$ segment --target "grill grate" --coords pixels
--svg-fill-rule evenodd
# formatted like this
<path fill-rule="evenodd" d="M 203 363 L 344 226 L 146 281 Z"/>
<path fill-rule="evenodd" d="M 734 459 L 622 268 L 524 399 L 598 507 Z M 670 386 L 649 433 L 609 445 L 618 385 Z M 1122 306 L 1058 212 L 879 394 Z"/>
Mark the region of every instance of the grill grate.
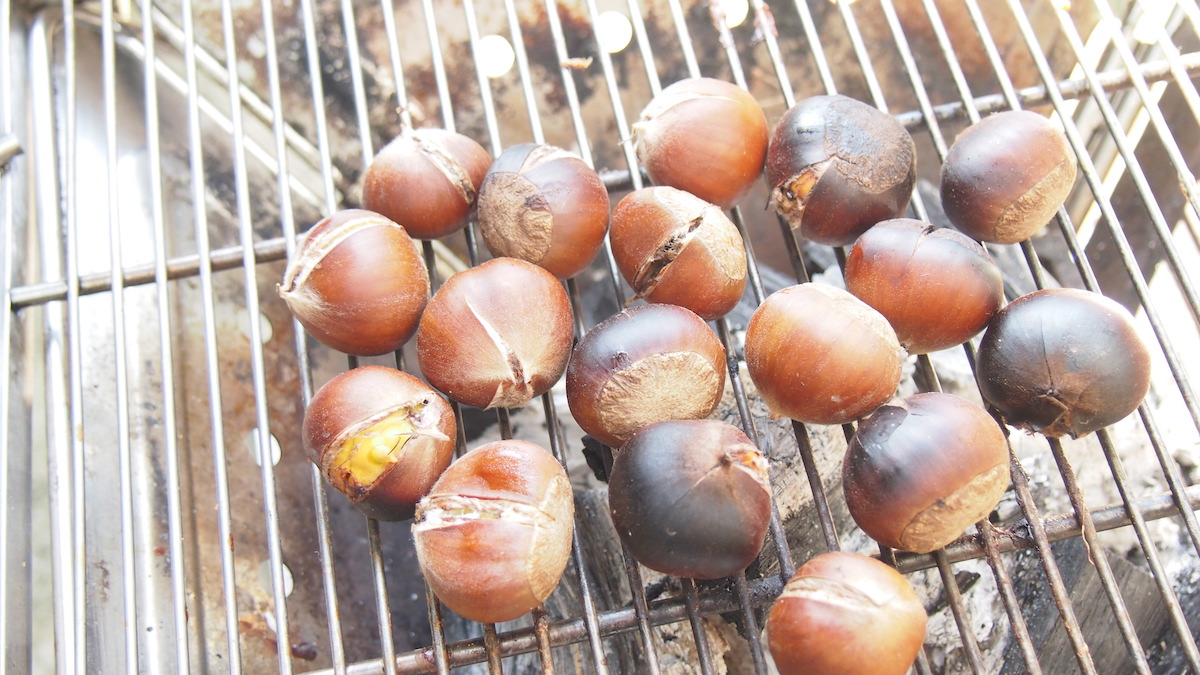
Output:
<path fill-rule="evenodd" d="M 1193 174 L 1200 102 L 1192 77 L 1200 72 L 1200 11 L 1194 1 L 1107 3 L 998 2 L 982 9 L 976 0 L 877 0 L 767 4 L 752 0 L 747 25 L 727 25 L 728 3 L 621 0 L 411 2 L 146 0 L 85 5 L 0 4 L 0 53 L 14 56 L 0 72 L 0 150 L 21 147 L 1 177 L 0 366 L 11 378 L 0 391 L 2 588 L 0 614 L 5 671 L 178 671 L 388 673 L 443 672 L 472 663 L 498 674 L 519 654 L 537 654 L 532 669 L 618 670 L 618 640 L 652 673 L 674 671 L 656 627 L 686 622 L 693 670 L 767 672 L 759 609 L 770 605 L 806 549 L 864 549 L 914 575 L 925 569 L 957 628 L 954 644 L 930 643 L 915 671 L 990 672 L 979 620 L 1002 621 L 1012 646 L 1006 671 L 1059 672 L 1042 645 L 1056 635 L 1080 672 L 1152 672 L 1173 649 L 1177 665 L 1199 673 L 1197 589 L 1179 585 L 1180 570 L 1200 570 L 1199 494 L 1188 453 L 1200 447 L 1200 408 L 1193 390 L 1200 305 L 1192 279 L 1200 245 L 1200 195 Z M 1043 238 L 992 251 L 1008 272 L 1010 294 L 1061 283 L 1102 291 L 1135 308 L 1162 358 L 1154 390 L 1133 421 L 1098 433 L 1090 445 L 1013 436 L 1013 504 L 1009 516 L 926 556 L 860 547 L 864 539 L 838 522 L 838 500 L 820 466 L 824 428 L 790 427 L 817 521 L 797 535 L 776 504 L 761 564 L 721 585 L 651 581 L 624 550 L 600 560 L 576 532 L 564 591 L 577 601 L 569 615 L 540 610 L 518 627 L 477 626 L 474 639 L 412 577 L 407 527 L 365 520 L 326 487 L 299 447 L 296 424 L 316 385 L 357 363 L 309 342 L 272 292 L 297 236 L 318 215 L 355 202 L 356 177 L 399 123 L 457 128 L 487 143 L 492 154 L 526 140 L 568 146 L 600 170 L 613 194 L 643 186 L 627 121 L 669 80 L 704 74 L 731 80 L 759 96 L 773 121 L 800 96 L 841 91 L 894 113 L 912 131 L 927 166 L 938 166 L 956 130 L 994 110 L 1035 106 L 1061 119 L 1084 178 Z M 844 253 L 798 242 L 786 224 L 759 211 L 752 198 L 731 216 L 748 243 L 751 309 L 784 282 L 776 266 L 804 281 L 844 262 Z M 1165 648 L 1139 635 L 1138 616 L 1107 553 L 1111 532 L 1131 531 L 1131 550 L 1166 616 Z M 579 335 L 628 299 L 607 246 L 592 270 L 567 283 Z M 1053 543 L 1082 537 L 1112 632 L 1095 634 Z M 541 397 L 539 439 L 571 468 L 582 463 L 553 391 Z M 985 561 L 1003 617 L 973 615 L 955 566 L 974 558 Z M 423 245 L 429 268 L 442 276 L 481 259 L 473 226 L 461 238 Z M 755 442 L 766 441 L 769 426 L 732 357 L 730 412 Z M 617 55 L 597 47 L 594 27 L 603 9 L 631 19 L 632 43 Z M 503 34 L 515 48 L 515 72 L 492 80 L 484 73 L 481 35 Z M 729 665 L 713 645 L 712 616 L 727 616 L 744 638 L 745 662 Z M 912 380 L 929 391 L 952 379 L 944 362 L 921 355 Z M 491 420 L 502 437 L 527 432 L 530 415 L 502 410 Z M 714 325 L 731 357 L 745 322 L 736 314 Z M 937 193 L 918 187 L 911 215 L 937 221 Z M 1051 597 L 1046 621 L 1018 587 L 1030 578 Z M 1117 491 L 1119 504 L 1098 506 L 1089 480 Z M 1124 645 L 1114 663 L 1097 660 L 1105 636 Z M 460 450 L 478 414 L 458 408 Z M 629 587 L 625 602 L 609 602 L 605 576 Z M 581 70 L 565 64 L 585 55 L 598 62 Z M 1174 523 L 1174 541 L 1150 523 Z"/>

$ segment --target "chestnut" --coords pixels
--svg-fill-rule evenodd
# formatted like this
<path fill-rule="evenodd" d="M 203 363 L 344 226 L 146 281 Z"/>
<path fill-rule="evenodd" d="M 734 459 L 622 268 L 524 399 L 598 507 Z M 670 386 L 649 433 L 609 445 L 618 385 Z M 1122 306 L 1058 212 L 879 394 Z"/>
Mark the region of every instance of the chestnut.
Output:
<path fill-rule="evenodd" d="M 678 81 L 663 89 L 646 107 L 632 129 L 638 158 L 653 183 L 682 189 L 727 210 L 743 200 L 762 171 L 769 135 L 767 120 L 757 101 L 746 91 L 731 83 L 710 78 L 696 77 Z"/>
<path fill-rule="evenodd" d="M 741 236 L 733 224 L 718 207 L 688 193 L 671 187 L 662 186 L 639 189 L 623 198 L 614 212 L 610 240 L 614 258 L 621 273 L 639 297 L 651 302 L 675 304 L 691 310 L 706 320 L 717 319 L 731 311 L 741 298 L 746 284 L 747 268 L 745 252 Z"/>
<path fill-rule="evenodd" d="M 431 128 L 419 129 L 406 128 L 380 151 L 365 171 L 362 200 L 363 207 L 382 214 L 405 227 L 412 236 L 423 239 L 439 238 L 461 229 L 466 225 L 491 158 L 484 148 L 467 136 L 442 129 Z"/>
<path fill-rule="evenodd" d="M 904 127 L 888 114 L 864 103 L 841 95 L 821 95 L 802 100 L 786 112 L 778 123 L 767 153 L 766 173 L 773 205 L 804 238 L 820 243 L 836 246 L 849 245 L 868 228 L 880 221 L 900 217 L 908 206 L 916 176 L 916 154 L 913 140 Z"/>
<path fill-rule="evenodd" d="M 434 593 L 450 609 L 467 619 L 487 623 L 513 620 L 539 606 L 556 587 L 566 567 L 571 548 L 573 528 L 573 499 L 570 483 L 560 462 L 541 446 L 521 440 L 502 440 L 474 448 L 450 466 L 419 505 L 412 529 L 419 566 Z"/>
<path fill-rule="evenodd" d="M 943 393 L 921 393 L 882 406 L 860 423 L 847 449 L 843 466 L 843 487 L 850 514 L 863 531 L 886 546 L 924 554 L 944 546 L 960 536 L 966 528 L 987 516 L 996 506 L 1009 484 L 1009 459 L 1006 440 L 999 425 L 984 409 L 957 396 Z"/>
<path fill-rule="evenodd" d="M 642 427 L 658 421 L 704 418 L 714 410 L 724 389 L 726 353 L 718 338 L 703 320 L 691 311 L 674 305 L 648 304 L 629 308 L 598 324 L 585 334 L 573 351 L 566 375 L 566 392 L 569 408 L 575 420 L 585 432 L 610 447 L 619 447 Z"/>
<path fill-rule="evenodd" d="M 769 651 L 780 675 L 904 675 L 915 661 L 924 641 L 927 618 L 924 608 L 911 586 L 898 571 L 875 559 L 849 552 L 829 552 L 813 558 L 796 571 L 771 609 L 766 622 Z"/>
<path fill-rule="evenodd" d="M 307 331 L 320 342 L 342 352 L 360 356 L 374 356 L 397 350 L 413 335 L 430 295 L 428 272 L 420 251 L 403 227 L 379 214 L 363 210 L 344 210 L 325 218 L 307 232 L 289 263 L 277 292 Z"/>
<path fill-rule="evenodd" d="M 774 413 L 806 423 L 841 424 L 860 418 L 891 398 L 899 385 L 904 356 L 894 331 L 882 315 L 846 291 L 823 284 L 805 283 L 785 288 L 770 295 L 751 317 L 745 336 L 745 355 L 750 377 Z"/>
<path fill-rule="evenodd" d="M 926 353 L 960 345 L 982 330 L 1003 303 L 1003 281 L 999 268 L 980 244 L 959 232 L 910 219 L 895 219 L 878 223 L 860 236 L 850 251 L 845 264 L 845 283 L 850 292 L 884 315 L 893 327 L 902 346 L 910 353 Z"/>
<path fill-rule="evenodd" d="M 739 573 L 755 559 L 762 548 L 771 513 L 771 507 L 767 461 L 742 431 L 720 420 L 680 420 L 652 423 L 634 434 L 614 456 L 608 487 L 611 515 L 618 534 L 636 560 L 651 569 L 674 576 L 716 580 Z"/>
<path fill-rule="evenodd" d="M 1123 419 L 1137 409 L 1149 389 L 1150 353 L 1136 330 L 1131 314 L 1118 303 L 1099 294 L 1083 290 L 1059 288 L 1036 291 L 1014 300 L 992 319 L 980 343 L 977 358 L 977 378 L 983 398 L 998 410 L 1006 423 L 1051 437 L 1079 437 Z"/>
<path fill-rule="evenodd" d="M 1068 196 L 1076 178 L 1076 159 L 1064 135 L 1045 116 L 1026 110 L 1012 110 L 993 114 L 980 120 L 959 134 L 945 157 L 941 174 L 941 198 L 945 214 L 958 229 L 979 240 L 1004 244 L 1016 243 L 1029 238 L 1049 222 Z"/>
<path fill-rule="evenodd" d="M 305 411 L 303 423 L 303 445 L 309 457 L 333 487 L 347 496 L 358 509 L 370 517 L 391 521 L 412 518 L 418 500 L 424 497 L 451 461 L 455 446 L 456 427 L 454 415 L 448 403 L 426 384 L 409 374 L 382 366 L 364 366 L 337 375 L 316 392 Z"/>
<path fill-rule="evenodd" d="M 573 326 L 569 300 L 561 283 L 549 271 L 514 258 L 497 258 L 451 276 L 431 299 L 417 331 L 417 358 L 422 372 L 432 385 L 457 402 L 481 408 L 522 406 L 551 388 L 563 374 L 572 348 Z"/>
<path fill-rule="evenodd" d="M 491 165 L 481 187 L 478 208 L 479 226 L 487 247 L 493 255 L 514 257 L 539 265 L 561 279 L 570 278 L 589 266 L 601 246 L 609 225 L 609 200 L 607 191 L 598 174 L 577 156 L 555 146 L 526 143 L 507 148 Z"/>

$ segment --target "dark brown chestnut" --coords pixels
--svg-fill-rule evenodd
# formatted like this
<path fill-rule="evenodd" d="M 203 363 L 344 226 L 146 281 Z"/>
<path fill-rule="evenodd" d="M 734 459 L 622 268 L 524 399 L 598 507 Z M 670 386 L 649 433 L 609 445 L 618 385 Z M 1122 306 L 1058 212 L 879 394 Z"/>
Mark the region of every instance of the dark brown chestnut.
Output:
<path fill-rule="evenodd" d="M 397 350 L 412 336 L 429 299 L 430 285 L 426 266 L 418 248 L 403 227 L 379 214 L 363 210 L 343 210 L 320 221 L 305 235 L 288 266 L 277 292 L 307 331 L 320 342 L 345 353 L 362 356 L 374 356 Z"/>
<path fill-rule="evenodd" d="M 569 300 L 561 283 L 545 269 L 514 258 L 497 258 L 451 276 L 430 301 L 417 332 L 417 357 L 422 372 L 432 385 L 457 402 L 481 408 L 522 406 L 551 388 L 563 374 L 572 348 L 573 326 Z"/>
<path fill-rule="evenodd" d="M 766 173 L 773 205 L 802 236 L 816 242 L 836 246 L 848 245 L 876 222 L 902 216 L 910 200 L 916 173 L 915 145 L 906 129 L 888 114 L 859 101 L 840 95 L 812 97 L 799 102 L 785 113 L 777 126 L 768 151 Z"/>
<path fill-rule="evenodd" d="M 957 231 L 937 228 L 917 220 L 896 219 L 880 222 L 861 235 L 848 254 L 845 267 L 846 286 L 850 292 L 884 315 L 895 330 L 901 345 L 911 353 L 926 353 L 960 345 L 982 330 L 1003 303 L 1003 282 L 999 268 L 980 244 Z"/>
<path fill-rule="evenodd" d="M 768 648 L 780 675 L 904 675 L 915 661 L 924 641 L 927 619 L 923 606 L 907 580 L 894 569 L 874 559 L 848 552 L 831 552 L 817 556 L 801 567 L 787 584 L 767 617 Z"/>
<path fill-rule="evenodd" d="M 514 257 L 539 265 L 561 279 L 572 277 L 589 265 L 601 246 L 609 224 L 609 204 L 608 193 L 599 175 L 576 155 L 552 145 L 522 144 L 508 148 L 495 161 L 488 172 L 480 192 L 478 209 L 479 225 L 486 244 L 493 255 Z"/>
<path fill-rule="evenodd" d="M 751 317 L 745 337 L 746 362 L 752 380 L 774 413 L 806 423 L 842 424 L 862 417 L 891 398 L 899 384 L 904 356 L 894 331 L 882 315 L 846 291 L 823 284 L 805 283 L 786 288 L 770 295 Z"/>
<path fill-rule="evenodd" d="M 743 199 L 761 173 L 767 149 L 769 131 L 765 115 L 754 97 L 736 85 L 716 79 L 698 77 L 677 81 L 661 91 L 642 112 L 633 129 L 637 155 L 652 182 L 685 190 L 706 201 L 726 209 L 731 208 Z"/>
<path fill-rule="evenodd" d="M 585 334 L 573 351 L 566 375 L 566 395 L 572 415 L 583 430 L 606 445 L 619 447 L 642 427 L 658 421 L 705 418 L 715 409 L 724 388 L 726 353 L 718 338 L 702 319 L 689 310 L 674 305 L 648 304 L 630 308 L 600 323 Z"/>
<path fill-rule="evenodd" d="M 740 300 L 745 288 L 747 269 L 744 246 L 739 232 L 719 208 L 689 193 L 671 187 L 661 186 L 634 191 L 621 200 L 613 214 L 610 244 L 619 270 L 638 296 L 652 302 L 674 304 L 689 309 L 706 320 L 714 320 L 728 313 Z"/>
<path fill-rule="evenodd" d="M 982 119 L 959 134 L 944 160 L 941 176 L 941 197 L 945 214 L 958 229 L 979 240 L 1005 244 L 1017 243 L 1030 237 L 1050 221 L 1069 194 L 1076 178 L 1076 159 L 1066 138 L 1046 117 L 1030 111 L 1016 110 L 996 113 Z"/>
<path fill-rule="evenodd" d="M 860 423 L 846 453 L 843 468 L 843 487 L 848 508 L 857 525 L 879 542 L 893 548 L 925 553 L 945 546 L 993 510 L 1009 485 L 1009 459 L 1006 440 L 997 422 L 982 408 L 954 395 L 942 393 L 922 393 L 884 405 Z"/>
<path fill-rule="evenodd" d="M 761 551 L 771 513 L 767 461 L 744 433 L 733 426 L 718 420 L 661 421 L 638 430 L 615 455 L 609 479 L 609 501 L 614 527 L 634 558 L 649 568 L 665 574 L 702 579 L 717 579 L 735 574 L 746 568 Z"/>
<path fill-rule="evenodd" d="M 416 129 L 406 128 L 377 154 L 365 173 L 362 198 L 364 208 L 378 212 L 400 224 L 414 237 L 428 239 L 442 237 L 464 227 L 475 204 L 478 191 L 491 161 L 488 152 L 471 138 L 454 132 L 434 128 Z"/>
<path fill-rule="evenodd" d="M 541 605 L 558 584 L 570 555 L 573 526 L 573 501 L 570 483 L 560 462 L 541 446 L 521 440 L 504 440 L 483 445 L 467 453 L 450 466 L 419 505 L 412 529 L 419 566 L 437 597 L 453 611 L 470 620 L 489 623 L 513 620 Z"/>
<path fill-rule="evenodd" d="M 977 377 L 984 399 L 999 410 L 1006 423 L 1055 438 L 1068 434 L 1078 438 L 1122 419 L 1137 409 L 1149 389 L 1150 354 L 1125 307 L 1099 294 L 1081 290 L 1060 288 L 1036 291 L 1015 300 L 994 316 L 982 338 L 977 356 Z"/>
<path fill-rule="evenodd" d="M 305 411 L 303 426 L 303 443 L 309 457 L 333 487 L 347 496 L 356 507 L 368 516 L 382 520 L 402 520 L 412 517 L 418 500 L 424 497 L 452 460 L 455 445 L 456 427 L 454 415 L 448 403 L 425 383 L 407 373 L 379 366 L 364 366 L 337 375 L 318 390 Z"/>

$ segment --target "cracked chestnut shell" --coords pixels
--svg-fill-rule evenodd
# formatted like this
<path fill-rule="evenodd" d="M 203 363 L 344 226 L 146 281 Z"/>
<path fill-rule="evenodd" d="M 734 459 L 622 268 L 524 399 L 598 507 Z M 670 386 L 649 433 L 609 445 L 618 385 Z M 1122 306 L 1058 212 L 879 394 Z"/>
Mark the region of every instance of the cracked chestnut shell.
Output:
<path fill-rule="evenodd" d="M 520 407 L 550 389 L 563 374 L 571 351 L 573 328 L 569 299 L 561 283 L 545 269 L 514 258 L 497 258 L 451 276 L 431 299 L 417 331 L 417 357 L 422 372 L 432 385 L 457 402 L 479 408 Z"/>
<path fill-rule="evenodd" d="M 663 89 L 646 107 L 632 129 L 638 158 L 653 183 L 682 189 L 722 208 L 731 208 L 744 198 L 762 171 L 769 135 L 766 118 L 757 101 L 746 91 L 731 83 L 715 79 L 698 77 L 678 81 Z"/>
<path fill-rule="evenodd" d="M 345 353 L 361 356 L 374 356 L 397 350 L 413 335 L 431 293 L 428 272 L 418 247 L 403 227 L 383 216 L 367 210 L 344 210 L 325 218 L 307 232 L 286 269 L 284 279 L 276 290 L 293 314 L 313 337 L 324 344 Z"/>
<path fill-rule="evenodd" d="M 741 236 L 733 224 L 718 207 L 684 191 L 669 187 L 662 186 L 639 189 L 623 198 L 614 212 L 610 240 L 614 257 L 621 274 L 638 296 L 651 302 L 674 304 L 687 308 L 706 320 L 714 320 L 728 313 L 740 300 L 745 289 L 747 269 L 745 252 Z"/>
<path fill-rule="evenodd" d="M 425 499 L 420 502 L 412 529 L 419 565 L 431 588 L 445 605 L 467 619 L 489 624 L 516 619 L 540 605 L 557 586 L 570 555 L 573 526 L 573 499 L 569 480 L 560 462 L 541 446 L 521 440 L 504 440 L 486 444 L 466 453 L 446 470 Z"/>
<path fill-rule="evenodd" d="M 860 236 L 850 251 L 845 264 L 845 283 L 850 292 L 884 315 L 895 330 L 900 343 L 910 353 L 927 353 L 960 345 L 982 330 L 1003 303 L 1003 281 L 999 268 L 980 244 L 956 230 L 940 229 L 918 220 L 894 219 L 879 223 Z"/>
<path fill-rule="evenodd" d="M 767 619 L 768 648 L 780 675 L 904 675 L 915 660 L 923 644 L 927 618 L 924 608 L 907 580 L 896 570 L 875 559 L 848 552 L 831 552 L 817 556 L 798 569 L 772 607 Z"/>
<path fill-rule="evenodd" d="M 1006 244 L 1023 241 L 1037 232 L 1050 221 L 1069 194 L 1076 178 L 1076 158 L 1063 134 L 1044 116 L 1030 111 L 1018 110 L 995 113 L 982 119 L 959 134 L 946 156 L 941 173 L 941 198 L 945 214 L 959 230 L 978 240 Z"/>
<path fill-rule="evenodd" d="M 487 247 L 494 255 L 518 258 L 539 265 L 563 280 L 576 275 L 591 263 L 603 242 L 609 223 L 609 200 L 607 191 L 599 175 L 576 155 L 555 146 L 528 143 L 510 147 L 497 158 L 489 170 L 480 191 L 478 207 L 479 226 Z"/>
<path fill-rule="evenodd" d="M 843 466 L 843 484 L 847 505 L 856 523 L 870 536 L 888 547 L 922 553 L 930 552 L 954 541 L 969 526 L 982 520 L 993 510 L 1009 485 L 1009 459 L 1006 440 L 997 422 L 982 408 L 954 395 L 942 393 L 922 393 L 884 405 L 860 423 L 848 447 Z"/>
<path fill-rule="evenodd" d="M 674 576 L 716 580 L 744 570 L 761 551 L 771 514 L 767 461 L 741 430 L 719 420 L 661 421 L 641 429 L 615 454 L 608 486 L 611 515 L 617 532 L 635 559 L 650 569 Z"/>
<path fill-rule="evenodd" d="M 1148 349 L 1139 336 L 1129 312 L 1113 300 L 1089 291 L 1061 288 L 1036 291 L 1015 300 L 994 316 L 981 340 L 977 356 L 977 379 L 984 399 L 999 410 L 1006 423 L 1051 437 L 1080 437 L 1118 421 L 1135 411 L 1149 389 L 1150 358 Z"/>
<path fill-rule="evenodd" d="M 471 138 L 454 132 L 436 128 L 414 129 L 408 128 L 379 151 L 365 172 L 362 199 L 364 207 L 382 214 L 403 226 L 414 237 L 425 239 L 439 238 L 461 229 L 466 225 L 491 160 L 486 150 Z"/>
<path fill-rule="evenodd" d="M 407 373 L 380 366 L 365 366 L 339 374 L 319 389 L 306 409 L 303 422 L 303 443 L 308 456 L 334 488 L 346 495 L 357 508 L 370 517 L 391 521 L 412 518 L 417 501 L 426 495 L 453 458 L 456 432 L 455 418 L 449 404 L 428 385 Z"/>
<path fill-rule="evenodd" d="M 610 447 L 617 448 L 644 426 L 658 421 L 705 418 L 715 409 L 724 387 L 726 353 L 718 338 L 703 320 L 691 311 L 674 305 L 646 304 L 625 310 L 598 324 L 585 334 L 573 351 L 566 375 L 566 395 L 572 415 L 584 431 Z"/>
<path fill-rule="evenodd" d="M 888 114 L 859 101 L 840 95 L 812 97 L 799 102 L 785 113 L 778 123 L 768 151 L 766 173 L 773 205 L 803 237 L 819 243 L 837 246 L 848 245 L 875 223 L 901 216 L 909 204 L 916 174 L 916 156 L 914 143 L 905 128 Z"/>

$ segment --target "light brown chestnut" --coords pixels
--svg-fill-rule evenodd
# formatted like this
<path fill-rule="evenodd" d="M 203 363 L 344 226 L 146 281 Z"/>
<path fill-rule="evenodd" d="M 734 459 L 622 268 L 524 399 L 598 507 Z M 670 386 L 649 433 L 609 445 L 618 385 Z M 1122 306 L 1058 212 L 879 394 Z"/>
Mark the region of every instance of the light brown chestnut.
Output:
<path fill-rule="evenodd" d="M 476 202 L 477 194 L 491 161 L 490 155 L 477 142 L 464 135 L 437 128 L 413 129 L 407 128 L 377 154 L 365 173 L 363 188 L 363 206 L 386 216 L 406 228 L 411 236 L 423 239 L 443 237 L 464 227 Z"/>
<path fill-rule="evenodd" d="M 651 302 L 674 304 L 687 308 L 706 320 L 714 320 L 728 313 L 740 300 L 745 289 L 747 269 L 745 252 L 741 236 L 733 224 L 718 207 L 688 193 L 671 187 L 660 186 L 635 190 L 620 201 L 613 215 L 610 243 L 619 270 L 638 296 Z"/>
<path fill-rule="evenodd" d="M 805 283 L 786 288 L 770 295 L 752 316 L 747 328 L 745 346 L 747 366 L 752 380 L 774 413 L 806 423 L 842 424 L 862 417 L 892 398 L 899 384 L 904 356 L 894 331 L 882 315 L 846 291 L 823 284 Z"/>
<path fill-rule="evenodd" d="M 303 443 L 309 457 L 333 487 L 347 496 L 356 507 L 367 515 L 382 520 L 402 520 L 412 517 L 418 500 L 425 496 L 452 459 L 455 446 L 456 425 L 452 410 L 447 402 L 425 383 L 407 373 L 379 366 L 365 366 L 342 373 L 330 380 L 316 392 L 305 412 L 303 424 Z"/>
<path fill-rule="evenodd" d="M 637 155 L 653 183 L 682 189 L 722 208 L 731 208 L 744 198 L 762 171 L 769 135 L 766 118 L 757 101 L 747 92 L 734 84 L 710 78 L 697 77 L 680 80 L 663 89 L 642 112 L 633 129 Z"/>
<path fill-rule="evenodd" d="M 566 377 L 566 395 L 572 415 L 584 431 L 610 447 L 618 448 L 637 431 L 647 425 L 658 421 L 705 418 L 715 409 L 724 387 L 726 353 L 718 338 L 702 319 L 689 310 L 672 305 L 649 304 L 632 307 L 600 323 L 585 334 L 573 351 Z"/>
<path fill-rule="evenodd" d="M 560 462 L 539 445 L 519 440 L 506 440 L 483 445 L 465 454 L 447 469 L 426 498 L 420 502 L 412 529 L 419 565 L 434 594 L 449 608 L 467 619 L 487 623 L 513 620 L 539 606 L 557 586 L 570 555 L 573 526 L 573 499 L 569 480 Z"/>
<path fill-rule="evenodd" d="M 904 675 L 915 661 L 924 641 L 927 619 L 924 608 L 907 580 L 894 569 L 872 558 L 845 552 L 831 552 L 817 556 L 798 569 L 772 607 L 767 620 L 768 648 L 780 675 Z"/>
<path fill-rule="evenodd" d="M 417 333 L 417 357 L 422 372 L 432 385 L 457 402 L 481 408 L 522 406 L 551 388 L 563 374 L 571 351 L 573 328 L 569 299 L 560 281 L 544 269 L 514 258 L 497 258 L 451 276 L 430 301 Z"/>
<path fill-rule="evenodd" d="M 552 145 L 522 144 L 508 148 L 495 161 L 488 172 L 480 192 L 478 209 L 480 229 L 486 244 L 493 255 L 518 258 L 539 265 L 561 279 L 575 276 L 590 264 L 601 246 L 609 225 L 609 204 L 608 193 L 599 175 L 576 155 Z"/>
<path fill-rule="evenodd" d="M 363 210 L 344 210 L 334 214 L 316 224 L 304 237 L 287 267 L 283 281 L 277 288 L 278 293 L 308 332 L 320 342 L 345 353 L 362 356 L 378 355 L 397 350 L 413 335 L 431 293 L 428 273 L 420 251 L 403 227 L 379 214 Z"/>
<path fill-rule="evenodd" d="M 1031 111 L 1017 110 L 995 113 L 970 126 L 958 136 L 946 156 L 941 172 L 941 197 L 945 214 L 958 229 L 978 240 L 1006 244 L 1016 243 L 1029 238 L 1049 222 L 1069 194 L 1076 178 L 1076 159 L 1066 138 L 1046 117 Z"/>
<path fill-rule="evenodd" d="M 924 554 L 945 546 L 993 510 L 1009 485 L 1009 459 L 1006 440 L 997 422 L 982 408 L 954 395 L 942 393 L 922 393 L 884 405 L 860 423 L 846 453 L 843 468 L 843 485 L 848 508 L 856 523 L 871 537 L 890 547 Z"/>

